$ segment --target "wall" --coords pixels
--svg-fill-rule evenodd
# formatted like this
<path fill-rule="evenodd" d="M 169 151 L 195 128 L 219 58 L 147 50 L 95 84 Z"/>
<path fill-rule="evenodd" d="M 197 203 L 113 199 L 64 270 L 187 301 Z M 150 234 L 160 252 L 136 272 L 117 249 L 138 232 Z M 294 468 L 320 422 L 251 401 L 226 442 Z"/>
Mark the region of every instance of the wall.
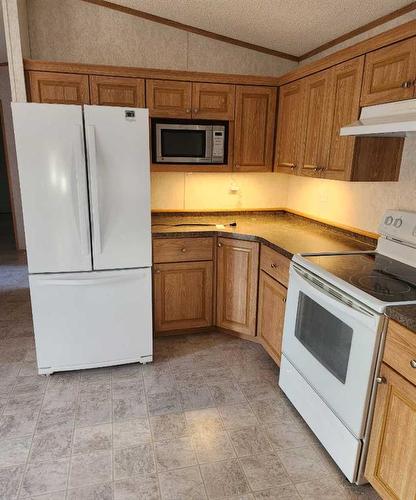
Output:
<path fill-rule="evenodd" d="M 11 111 L 11 92 L 8 68 L 4 66 L 0 68 L 0 99 L 3 111 L 4 127 L 6 139 L 5 144 L 5 148 L 9 164 L 9 181 L 11 185 L 13 210 L 17 232 L 16 237 L 19 248 L 24 248 L 24 239 L 23 220 L 20 195 L 20 188 L 18 176 L 16 153 L 15 148 L 14 135 Z"/>
<path fill-rule="evenodd" d="M 284 73 L 297 66 L 296 62 L 290 61 L 214 40 L 98 6 L 85 3 L 79 0 L 27 0 L 27 12 L 29 27 L 31 58 L 61 61 L 159 68 L 248 74 L 277 75 Z"/>

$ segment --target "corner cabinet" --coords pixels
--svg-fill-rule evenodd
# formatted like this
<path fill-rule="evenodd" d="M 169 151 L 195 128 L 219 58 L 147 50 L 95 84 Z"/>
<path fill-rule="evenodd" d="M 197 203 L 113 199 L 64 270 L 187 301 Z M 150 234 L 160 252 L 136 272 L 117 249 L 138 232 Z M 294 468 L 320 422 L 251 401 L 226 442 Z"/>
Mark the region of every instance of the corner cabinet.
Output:
<path fill-rule="evenodd" d="M 27 81 L 28 91 L 31 102 L 44 103 L 67 104 L 79 105 L 90 103 L 88 75 L 79 74 L 59 73 L 36 71 L 29 71 Z"/>
<path fill-rule="evenodd" d="M 416 78 L 416 38 L 412 38 L 377 50 L 366 55 L 364 77 L 361 98 L 361 105 L 365 106 L 382 103 L 413 98 L 416 94 L 415 86 Z"/>
<path fill-rule="evenodd" d="M 145 107 L 145 83 L 143 79 L 130 78 L 126 77 L 116 77 L 98 76 L 92 75 L 90 78 L 91 104 L 109 106 L 134 107 L 138 108 Z"/>
<path fill-rule="evenodd" d="M 217 309 L 216 322 L 217 326 L 229 330 L 234 331 L 245 336 L 254 337 L 256 333 L 257 299 L 259 252 L 259 243 L 228 238 L 218 238 L 217 247 Z"/>
<path fill-rule="evenodd" d="M 273 164 L 274 136 L 277 89 L 270 87 L 244 86 L 236 86 L 236 95 L 235 132 L 234 152 L 235 171 L 271 171 Z"/>
<path fill-rule="evenodd" d="M 407 330 L 397 323 L 390 321 L 387 335 L 385 351 L 381 368 L 378 379 L 378 387 L 365 474 L 368 480 L 384 500 L 414 500 L 416 496 L 416 345 L 416 334 Z"/>

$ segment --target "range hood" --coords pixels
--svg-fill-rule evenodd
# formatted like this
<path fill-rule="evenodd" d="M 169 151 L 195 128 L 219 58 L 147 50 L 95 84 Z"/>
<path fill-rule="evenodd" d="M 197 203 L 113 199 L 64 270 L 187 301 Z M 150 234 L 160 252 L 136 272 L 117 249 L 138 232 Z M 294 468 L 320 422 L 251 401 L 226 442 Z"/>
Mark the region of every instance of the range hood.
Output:
<path fill-rule="evenodd" d="M 365 107 L 362 108 L 359 120 L 341 128 L 340 133 L 341 136 L 382 136 L 403 137 L 416 134 L 416 99 L 412 99 Z"/>

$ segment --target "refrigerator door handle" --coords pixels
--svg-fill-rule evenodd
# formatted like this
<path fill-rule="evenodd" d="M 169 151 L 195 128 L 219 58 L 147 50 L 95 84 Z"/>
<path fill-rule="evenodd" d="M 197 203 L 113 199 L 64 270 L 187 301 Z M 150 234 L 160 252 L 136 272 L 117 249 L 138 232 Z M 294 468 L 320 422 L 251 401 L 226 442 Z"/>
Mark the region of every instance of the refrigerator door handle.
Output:
<path fill-rule="evenodd" d="M 85 163 L 83 155 L 84 145 L 82 129 L 81 125 L 74 125 L 74 140 L 75 172 L 76 185 L 77 187 L 76 192 L 78 212 L 80 237 L 82 253 L 85 255 L 89 254 L 90 249 L 89 246 L 89 224 L 88 207 L 85 202 L 87 198 L 85 179 L 84 175 Z"/>
<path fill-rule="evenodd" d="M 101 236 L 100 221 L 99 198 L 99 194 L 97 172 L 96 140 L 95 135 L 95 127 L 91 125 L 86 126 L 87 138 L 87 147 L 89 163 L 89 169 L 90 191 L 91 198 L 92 220 L 93 246 L 93 254 L 96 255 L 101 253 Z"/>

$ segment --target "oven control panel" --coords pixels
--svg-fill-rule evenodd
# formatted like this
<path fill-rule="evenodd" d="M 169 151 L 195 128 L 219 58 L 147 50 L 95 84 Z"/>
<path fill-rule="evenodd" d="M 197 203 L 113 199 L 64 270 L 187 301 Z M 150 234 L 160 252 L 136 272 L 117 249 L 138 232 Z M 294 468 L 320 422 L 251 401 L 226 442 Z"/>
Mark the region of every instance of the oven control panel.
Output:
<path fill-rule="evenodd" d="M 393 239 L 416 246 L 416 212 L 403 211 L 397 210 L 386 210 L 379 227 L 379 232 L 383 235 L 391 239 Z"/>

